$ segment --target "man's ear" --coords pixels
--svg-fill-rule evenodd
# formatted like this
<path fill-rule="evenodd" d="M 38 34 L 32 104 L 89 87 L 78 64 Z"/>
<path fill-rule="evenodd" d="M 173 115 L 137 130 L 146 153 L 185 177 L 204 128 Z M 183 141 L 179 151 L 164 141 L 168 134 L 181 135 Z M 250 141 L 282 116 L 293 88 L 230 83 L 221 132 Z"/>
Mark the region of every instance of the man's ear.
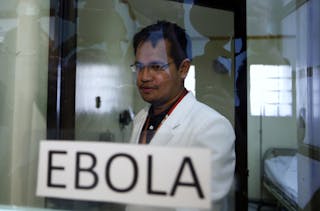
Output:
<path fill-rule="evenodd" d="M 189 59 L 184 59 L 181 63 L 179 68 L 179 72 L 182 79 L 185 79 L 187 76 L 191 63 Z"/>

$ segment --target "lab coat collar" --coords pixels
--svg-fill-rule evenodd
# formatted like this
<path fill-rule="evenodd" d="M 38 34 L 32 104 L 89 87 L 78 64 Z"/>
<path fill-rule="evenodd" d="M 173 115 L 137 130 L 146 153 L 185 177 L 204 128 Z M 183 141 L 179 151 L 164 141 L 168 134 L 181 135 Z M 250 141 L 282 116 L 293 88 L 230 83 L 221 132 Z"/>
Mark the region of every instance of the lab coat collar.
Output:
<path fill-rule="evenodd" d="M 167 145 L 175 134 L 180 125 L 184 122 L 184 120 L 196 101 L 194 96 L 190 91 L 181 101 L 163 123 L 161 126 L 157 131 L 150 143 L 152 145 Z M 144 118 L 145 120 L 146 116 L 146 114 Z M 140 130 L 141 131 L 142 127 Z"/>

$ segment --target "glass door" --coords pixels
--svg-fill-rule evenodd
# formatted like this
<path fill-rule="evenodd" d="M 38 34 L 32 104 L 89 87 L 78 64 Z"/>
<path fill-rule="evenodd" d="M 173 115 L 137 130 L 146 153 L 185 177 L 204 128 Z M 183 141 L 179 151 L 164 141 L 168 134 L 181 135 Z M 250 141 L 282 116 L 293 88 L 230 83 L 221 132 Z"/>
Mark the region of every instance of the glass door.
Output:
<path fill-rule="evenodd" d="M 128 143 L 132 130 L 132 121 L 139 111 L 147 105 L 139 95 L 136 85 L 136 75 L 130 70 L 130 65 L 135 62 L 133 47 L 133 35 L 144 27 L 160 20 L 165 20 L 175 23 L 185 30 L 191 38 L 192 46 L 192 60 L 190 69 L 185 82 L 186 88 L 200 101 L 214 109 L 228 119 L 236 133 L 236 151 L 237 155 L 236 178 L 232 189 L 224 203 L 228 210 L 241 209 L 246 209 L 246 125 L 246 93 L 245 22 L 242 28 L 235 24 L 235 20 L 240 17 L 244 17 L 243 5 L 234 5 L 220 1 L 209 3 L 202 1 L 192 1 L 188 2 L 157 0 L 153 1 L 141 0 L 126 1 L 122 0 L 113 1 L 97 0 L 79 0 L 76 4 L 64 2 L 62 6 L 56 5 L 62 12 L 62 7 L 68 8 L 70 14 L 63 16 L 56 27 L 63 26 L 67 29 L 59 39 L 65 41 L 60 43 L 63 50 L 55 54 L 64 57 L 64 61 L 57 61 L 53 59 L 52 63 L 62 67 L 61 72 L 55 72 L 58 86 L 54 86 L 58 92 L 55 99 L 56 106 L 48 113 L 59 117 L 49 123 L 53 129 L 51 134 L 52 138 L 100 142 Z M 120 204 L 58 200 L 48 199 L 47 207 L 56 208 L 79 209 L 85 207 L 100 209 L 122 210 L 124 206 Z"/>

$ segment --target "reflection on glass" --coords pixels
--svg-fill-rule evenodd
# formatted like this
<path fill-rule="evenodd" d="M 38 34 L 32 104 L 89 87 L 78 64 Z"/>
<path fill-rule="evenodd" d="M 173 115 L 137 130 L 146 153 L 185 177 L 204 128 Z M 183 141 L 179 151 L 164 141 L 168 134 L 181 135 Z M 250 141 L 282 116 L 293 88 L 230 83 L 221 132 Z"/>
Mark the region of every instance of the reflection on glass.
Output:
<path fill-rule="evenodd" d="M 93 1 L 83 1 L 79 2 L 79 18 L 78 22 L 77 51 L 76 96 L 76 124 L 75 129 L 76 139 L 81 140 L 99 140 L 104 141 L 127 142 L 130 134 L 130 124 L 129 122 L 124 125 L 120 117 L 125 111 L 133 113 L 134 94 L 132 74 L 128 65 L 132 62 L 131 55 L 131 37 L 129 32 L 134 30 L 135 26 L 131 20 L 127 5 L 118 1 L 109 1 L 95 0 Z"/>
<path fill-rule="evenodd" d="M 119 96 L 119 81 L 115 80 L 115 78 L 118 78 L 119 71 L 116 66 L 97 64 L 83 64 L 79 69 L 77 73 L 77 85 L 76 83 L 77 91 L 77 95 L 76 99 L 77 105 L 77 111 L 81 113 L 89 112 L 92 113 L 98 113 L 102 114 L 110 112 L 123 104 L 119 100 L 117 96 Z M 96 97 L 99 97 L 100 101 L 99 106 L 96 105 Z"/>

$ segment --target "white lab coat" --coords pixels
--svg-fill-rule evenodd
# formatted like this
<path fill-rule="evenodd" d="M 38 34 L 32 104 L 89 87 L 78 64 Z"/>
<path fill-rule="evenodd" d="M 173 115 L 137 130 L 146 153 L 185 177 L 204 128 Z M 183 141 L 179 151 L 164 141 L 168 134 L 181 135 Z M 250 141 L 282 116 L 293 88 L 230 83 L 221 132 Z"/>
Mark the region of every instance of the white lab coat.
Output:
<path fill-rule="evenodd" d="M 235 165 L 235 161 L 234 142 L 235 138 L 234 131 L 229 121 L 220 114 L 208 106 L 196 100 L 190 91 L 176 107 L 167 119 L 163 123 L 157 131 L 149 144 L 152 145 L 187 147 L 203 147 L 211 150 L 211 186 L 212 208 L 209 210 L 221 210 L 221 201 L 228 193 L 233 182 Z M 136 115 L 133 124 L 133 129 L 131 139 L 131 143 L 138 143 L 140 134 L 148 113 L 149 105 Z M 178 211 L 194 211 L 199 209 L 175 208 L 177 209 L 145 206 L 128 205 L 126 211 L 169 211 L 173 210 Z"/>

